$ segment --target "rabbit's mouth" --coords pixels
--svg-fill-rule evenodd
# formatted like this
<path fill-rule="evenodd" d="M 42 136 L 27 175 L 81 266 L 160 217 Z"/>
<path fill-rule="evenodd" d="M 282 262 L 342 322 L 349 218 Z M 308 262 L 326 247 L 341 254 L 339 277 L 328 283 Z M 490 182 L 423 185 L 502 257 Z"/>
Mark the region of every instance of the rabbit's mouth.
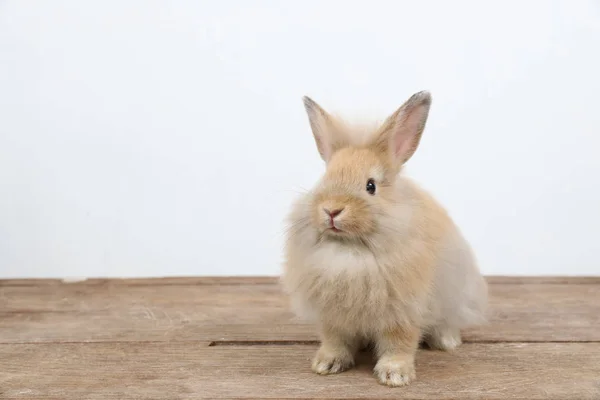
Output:
<path fill-rule="evenodd" d="M 336 233 L 339 233 L 343 232 L 337 225 L 336 227 L 336 222 L 334 219 L 334 217 L 330 217 L 328 227 L 328 229 Z"/>

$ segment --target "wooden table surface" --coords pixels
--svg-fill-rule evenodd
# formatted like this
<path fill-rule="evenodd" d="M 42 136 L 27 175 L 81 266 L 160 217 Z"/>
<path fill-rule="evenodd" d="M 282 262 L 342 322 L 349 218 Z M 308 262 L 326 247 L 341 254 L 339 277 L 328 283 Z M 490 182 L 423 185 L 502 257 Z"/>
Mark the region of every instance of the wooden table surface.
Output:
<path fill-rule="evenodd" d="M 374 364 L 369 353 L 362 353 L 357 368 L 338 375 L 322 377 L 310 372 L 310 360 L 318 345 L 314 328 L 294 319 L 275 278 L 181 278 L 117 280 L 92 280 L 67 284 L 56 280 L 0 280 L 0 399 L 249 399 L 253 398 L 354 399 L 388 398 L 419 399 L 600 399 L 600 278 L 490 278 L 491 312 L 489 325 L 464 332 L 465 344 L 452 354 L 422 349 L 417 355 L 417 380 L 408 387 L 391 389 L 377 384 L 371 371 Z"/>

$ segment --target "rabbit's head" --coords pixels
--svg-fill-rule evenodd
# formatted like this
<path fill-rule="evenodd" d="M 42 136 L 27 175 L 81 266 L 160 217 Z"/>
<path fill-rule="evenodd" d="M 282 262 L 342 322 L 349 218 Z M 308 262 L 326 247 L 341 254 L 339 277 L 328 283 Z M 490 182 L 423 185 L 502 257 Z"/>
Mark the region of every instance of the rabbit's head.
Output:
<path fill-rule="evenodd" d="M 320 234 L 339 239 L 360 237 L 364 238 L 376 231 L 389 210 L 398 201 L 394 194 L 397 174 L 402 166 L 414 153 L 419 143 L 427 118 L 432 98 L 428 92 L 420 92 L 415 94 L 382 124 L 359 142 L 344 124 L 329 114 L 310 98 L 305 97 L 304 102 L 314 137 L 320 154 L 327 166 L 325 174 L 311 193 L 309 206 L 304 210 L 311 215 L 304 216 Z"/>

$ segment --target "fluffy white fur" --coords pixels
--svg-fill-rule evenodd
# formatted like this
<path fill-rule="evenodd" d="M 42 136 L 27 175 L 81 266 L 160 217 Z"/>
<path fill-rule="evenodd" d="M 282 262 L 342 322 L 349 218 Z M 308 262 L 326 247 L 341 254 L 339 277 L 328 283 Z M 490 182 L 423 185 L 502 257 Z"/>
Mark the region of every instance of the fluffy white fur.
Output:
<path fill-rule="evenodd" d="M 424 340 L 432 347 L 451 351 L 461 343 L 460 329 L 484 322 L 487 299 L 487 286 L 478 269 L 470 247 L 444 209 L 428 194 L 399 172 L 403 163 L 408 160 L 417 147 L 428 113 L 430 100 L 429 93 L 421 92 L 412 97 L 378 129 L 371 131 L 369 140 L 355 140 L 349 127 L 334 119 L 308 98 L 305 103 L 319 151 L 327 163 L 327 172 L 313 190 L 300 197 L 292 208 L 285 252 L 286 259 L 282 281 L 297 314 L 316 322 L 321 333 L 322 345 L 313 362 L 313 370 L 318 374 L 336 373 L 353 366 L 355 352 L 366 342 L 373 342 L 379 359 L 374 372 L 381 383 L 391 386 L 405 385 L 415 378 L 414 357 L 419 341 Z M 364 190 L 367 179 L 374 179 L 378 189 L 373 196 Z M 344 210 L 334 219 L 322 211 L 332 207 Z"/>

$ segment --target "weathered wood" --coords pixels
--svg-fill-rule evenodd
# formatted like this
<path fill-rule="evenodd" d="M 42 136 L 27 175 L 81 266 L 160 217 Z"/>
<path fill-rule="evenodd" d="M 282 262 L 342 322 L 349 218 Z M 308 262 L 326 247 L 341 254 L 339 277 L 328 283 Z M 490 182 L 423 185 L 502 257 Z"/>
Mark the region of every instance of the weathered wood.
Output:
<path fill-rule="evenodd" d="M 110 278 L 54 279 L 0 279 L 0 287 L 5 286 L 60 286 L 65 284 L 88 285 L 92 286 L 97 285 L 150 286 L 168 286 L 213 285 L 227 286 L 232 285 L 273 284 L 278 283 L 279 278 L 275 276 L 218 276 L 214 277 L 174 277 L 152 278 Z"/>
<path fill-rule="evenodd" d="M 303 398 L 514 399 L 600 399 L 600 278 L 490 278 L 491 318 L 490 325 L 465 332 L 466 344 L 453 354 L 424 350 L 419 351 L 417 365 L 418 380 L 408 388 L 391 389 L 378 385 L 370 372 L 374 364 L 364 353 L 358 368 L 336 376 L 322 377 L 310 373 L 310 362 L 317 344 L 314 327 L 295 320 L 288 309 L 287 301 L 274 278 L 186 278 L 115 280 L 98 279 L 66 284 L 56 280 L 0 280 L 0 399 L 198 399 Z"/>
<path fill-rule="evenodd" d="M 57 282 L 37 285 L 4 285 L 0 287 L 0 343 L 64 341 L 136 341 L 199 340 L 214 341 L 257 340 L 290 340 L 309 341 L 317 339 L 313 327 L 296 320 L 289 310 L 287 300 L 282 294 L 279 286 L 266 279 L 251 278 L 244 284 L 245 278 L 233 278 L 229 284 L 218 284 L 222 279 L 191 278 L 189 285 L 169 281 L 164 286 L 139 283 L 147 280 L 134 280 L 134 284 L 126 284 L 122 281 L 102 280 L 66 284 Z M 495 283 L 490 285 L 491 305 L 489 325 L 465 331 L 465 340 L 469 342 L 523 341 L 600 341 L 600 284 L 522 283 Z"/>
<path fill-rule="evenodd" d="M 408 387 L 392 389 L 378 385 L 370 372 L 374 363 L 365 355 L 356 369 L 338 375 L 323 377 L 310 372 L 310 361 L 316 346 L 224 346 L 208 347 L 205 342 L 147 343 L 0 344 L 0 399 L 54 399 L 69 400 L 92 399 L 193 399 L 211 398 L 220 399 L 281 398 L 330 399 L 336 398 L 457 399 L 600 399 L 600 343 L 548 344 L 465 344 L 454 353 L 420 350 L 417 359 L 417 381 Z"/>
<path fill-rule="evenodd" d="M 88 285 L 100 285 L 153 286 L 181 285 L 185 286 L 196 285 L 241 285 L 264 284 L 275 284 L 279 283 L 279 277 L 273 276 L 217 276 L 213 277 L 175 277 L 153 278 L 94 278 L 78 280 L 44 279 L 0 279 L 0 286 L 55 286 L 67 284 Z M 600 276 L 593 276 L 587 277 L 575 276 L 488 276 L 486 278 L 489 284 L 600 284 Z"/>

